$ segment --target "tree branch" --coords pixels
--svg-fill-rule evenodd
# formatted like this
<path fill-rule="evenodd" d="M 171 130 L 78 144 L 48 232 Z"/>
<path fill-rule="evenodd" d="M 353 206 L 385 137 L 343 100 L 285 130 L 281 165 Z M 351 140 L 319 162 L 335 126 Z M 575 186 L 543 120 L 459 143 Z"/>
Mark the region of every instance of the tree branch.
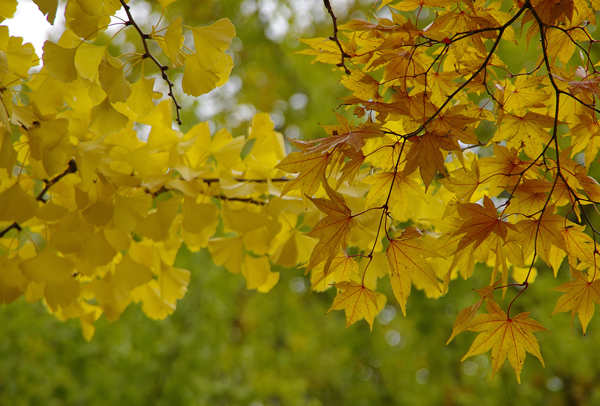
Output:
<path fill-rule="evenodd" d="M 176 119 L 178 124 L 181 125 L 182 123 L 180 116 L 180 111 L 182 107 L 178 104 L 177 100 L 173 92 L 173 85 L 166 72 L 169 68 L 168 66 L 162 65 L 154 55 L 150 52 L 147 41 L 150 37 L 149 35 L 144 33 L 140 27 L 133 18 L 133 17 L 130 11 L 130 7 L 124 0 L 120 0 L 129 20 L 124 24 L 133 26 L 141 37 L 145 52 L 143 56 L 144 58 L 148 58 L 160 69 L 162 78 L 167 84 L 169 88 L 168 96 L 173 100 L 176 110 Z"/>

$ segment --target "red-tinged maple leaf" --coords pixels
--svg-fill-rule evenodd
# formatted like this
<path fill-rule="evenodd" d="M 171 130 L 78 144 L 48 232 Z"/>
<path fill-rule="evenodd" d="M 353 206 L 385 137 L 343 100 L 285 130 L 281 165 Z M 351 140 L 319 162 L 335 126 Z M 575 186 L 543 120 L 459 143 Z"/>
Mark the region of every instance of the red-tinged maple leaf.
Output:
<path fill-rule="evenodd" d="M 347 326 L 348 327 L 357 321 L 363 318 L 370 324 L 371 331 L 375 316 L 380 312 L 385 302 L 385 295 L 367 288 L 361 284 L 352 281 L 335 284 L 333 285 L 340 290 L 336 296 L 331 307 L 328 311 L 344 309 L 346 314 Z"/>
<path fill-rule="evenodd" d="M 362 151 L 355 152 L 355 151 L 348 149 L 343 151 L 343 156 L 348 159 L 344 164 L 341 170 L 341 175 L 338 180 L 337 187 L 339 187 L 343 182 L 348 181 L 348 185 L 353 185 L 354 179 L 358 173 L 365 159 L 365 157 Z"/>
<path fill-rule="evenodd" d="M 493 233 L 500 237 L 505 242 L 507 239 L 509 229 L 516 230 L 515 225 L 508 223 L 498 216 L 497 210 L 494 204 L 489 197 L 484 196 L 483 206 L 474 203 L 458 204 L 458 213 L 464 222 L 460 229 L 456 233 L 457 235 L 464 234 L 457 247 L 457 252 L 472 244 L 476 248 Z"/>
<path fill-rule="evenodd" d="M 316 153 L 293 152 L 284 158 L 276 167 L 290 173 L 298 173 L 297 177 L 287 182 L 283 188 L 282 192 L 282 196 L 286 194 L 291 190 L 300 189 L 302 194 L 306 196 L 313 196 L 318 189 L 321 182 L 324 178 L 329 156 L 328 154 Z"/>
<path fill-rule="evenodd" d="M 433 286 L 441 292 L 440 286 L 432 266 L 426 259 L 429 257 L 441 257 L 423 237 L 421 233 L 418 229 L 411 227 L 404 231 L 400 237 L 391 240 L 387 250 L 387 256 L 391 271 L 390 276 L 393 290 L 396 298 L 401 306 L 404 315 L 406 315 L 406 303 L 411 290 L 411 282 L 416 284 Z"/>
<path fill-rule="evenodd" d="M 574 277 L 573 281 L 567 282 L 553 289 L 565 293 L 560 297 L 552 314 L 564 312 L 571 310 L 572 322 L 577 313 L 582 326 L 583 334 L 586 334 L 587 327 L 594 313 L 595 304 L 600 304 L 600 280 L 593 280 L 593 278 L 576 269 L 572 268 L 571 273 Z"/>
<path fill-rule="evenodd" d="M 427 132 L 421 136 L 411 138 L 412 145 L 406 157 L 406 165 L 404 169 L 404 174 L 409 174 L 418 168 L 427 190 L 437 171 L 445 176 L 446 172 L 444 166 L 444 162 L 448 151 L 462 151 L 457 141 L 447 136 Z"/>
<path fill-rule="evenodd" d="M 455 336 L 466 330 L 470 322 L 476 315 L 486 298 L 492 300 L 493 300 L 493 293 L 494 287 L 498 285 L 500 281 L 497 281 L 494 285 L 488 286 L 474 291 L 480 295 L 480 299 L 474 304 L 461 310 L 457 316 L 454 324 L 452 328 L 452 333 L 446 344 L 447 346 L 452 341 Z"/>
<path fill-rule="evenodd" d="M 436 119 L 428 127 L 432 132 L 440 134 L 445 134 L 455 140 L 459 140 L 464 143 L 469 144 L 478 144 L 479 141 L 473 129 L 482 119 L 475 115 L 481 110 L 474 111 L 467 106 L 458 105 L 440 113 Z M 462 151 L 459 147 L 456 151 Z M 457 141 L 454 142 L 458 145 Z"/>
<path fill-rule="evenodd" d="M 540 350 L 538 342 L 533 333 L 541 331 L 548 331 L 541 323 L 529 318 L 530 312 L 521 313 L 511 319 L 493 300 L 488 298 L 486 304 L 487 314 L 481 314 L 475 317 L 468 325 L 466 330 L 480 333 L 476 338 L 462 361 L 471 356 L 477 355 L 492 350 L 492 370 L 494 375 L 504 363 L 507 357 L 516 374 L 518 382 L 520 383 L 520 375 L 527 352 L 537 357 L 544 367 L 545 365 Z"/>
<path fill-rule="evenodd" d="M 380 128 L 382 124 L 374 123 L 370 123 L 360 124 L 359 127 L 350 127 L 346 121 L 345 125 L 340 125 L 341 129 L 333 131 L 330 137 L 315 139 L 309 141 L 314 144 L 305 151 L 308 153 L 321 153 L 329 150 L 339 145 L 343 145 L 344 144 L 352 148 L 357 152 L 360 151 L 365 144 L 365 139 L 374 138 L 384 136 Z"/>
<path fill-rule="evenodd" d="M 314 248 L 307 266 L 307 271 L 325 260 L 324 273 L 327 274 L 332 261 L 338 253 L 340 249 L 345 250 L 349 236 L 349 232 L 355 223 L 350 209 L 346 206 L 345 201 L 342 195 L 334 190 L 324 180 L 323 184 L 330 199 L 318 198 L 309 198 L 316 205 L 318 209 L 327 214 L 325 218 L 321 219 L 307 235 L 311 237 L 320 239 Z"/>

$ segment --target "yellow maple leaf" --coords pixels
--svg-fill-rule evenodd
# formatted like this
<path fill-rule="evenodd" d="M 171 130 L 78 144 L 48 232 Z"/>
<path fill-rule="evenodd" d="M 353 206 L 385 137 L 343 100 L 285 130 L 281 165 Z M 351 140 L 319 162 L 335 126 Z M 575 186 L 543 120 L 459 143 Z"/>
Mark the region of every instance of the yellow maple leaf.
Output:
<path fill-rule="evenodd" d="M 324 178 L 328 162 L 329 154 L 294 152 L 284 158 L 276 167 L 290 173 L 298 173 L 297 177 L 287 182 L 282 191 L 282 196 L 286 195 L 290 190 L 300 189 L 302 194 L 306 196 L 313 196 Z"/>
<path fill-rule="evenodd" d="M 577 313 L 582 326 L 583 333 L 586 334 L 587 327 L 594 313 L 595 304 L 600 304 L 600 280 L 591 278 L 586 274 L 576 269 L 571 268 L 571 273 L 574 277 L 574 280 L 565 283 L 553 289 L 562 292 L 566 292 L 558 300 L 552 315 L 571 310 L 573 320 Z"/>
<path fill-rule="evenodd" d="M 330 309 L 328 311 L 344 309 L 346 314 L 347 326 L 348 327 L 357 321 L 363 318 L 369 323 L 371 330 L 375 316 L 383 309 L 386 299 L 385 295 L 367 288 L 361 284 L 352 281 L 348 282 L 342 282 L 334 285 L 339 290 Z"/>
<path fill-rule="evenodd" d="M 481 314 L 475 317 L 468 325 L 466 330 L 480 333 L 476 338 L 462 361 L 471 356 L 477 355 L 492 350 L 492 377 L 500 369 L 507 357 L 516 374 L 517 379 L 520 384 L 520 375 L 527 352 L 537 357 L 540 361 L 544 365 L 538 342 L 532 333 L 542 331 L 549 331 L 538 322 L 529 318 L 530 312 L 521 313 L 511 319 L 495 302 L 489 298 L 486 303 L 487 314 Z"/>
<path fill-rule="evenodd" d="M 432 286 L 441 292 L 440 286 L 432 266 L 426 259 L 429 257 L 442 257 L 423 238 L 422 234 L 418 229 L 411 227 L 404 231 L 400 237 L 391 240 L 387 250 L 387 256 L 391 271 L 390 276 L 393 290 L 396 298 L 401 306 L 403 314 L 406 315 L 406 303 L 411 290 L 411 283 Z"/>
<path fill-rule="evenodd" d="M 319 221 L 307 235 L 311 237 L 320 239 L 313 251 L 306 270 L 310 270 L 319 263 L 325 261 L 324 272 L 327 273 L 331 263 L 338 253 L 339 249 L 345 250 L 349 236 L 350 229 L 355 225 L 351 211 L 346 205 L 345 201 L 342 195 L 334 190 L 324 181 L 323 183 L 330 199 L 318 198 L 309 198 L 316 205 L 318 209 L 327 214 L 327 216 Z"/>
<path fill-rule="evenodd" d="M 493 300 L 493 296 L 492 296 L 494 288 L 499 282 L 498 280 L 494 285 L 485 287 L 481 289 L 475 290 L 481 297 L 476 303 L 472 305 L 461 310 L 457 316 L 454 324 L 452 328 L 452 334 L 445 344 L 448 345 L 452 341 L 454 337 L 462 332 L 466 331 L 469 324 L 473 319 L 476 315 L 484 301 L 487 299 Z"/>

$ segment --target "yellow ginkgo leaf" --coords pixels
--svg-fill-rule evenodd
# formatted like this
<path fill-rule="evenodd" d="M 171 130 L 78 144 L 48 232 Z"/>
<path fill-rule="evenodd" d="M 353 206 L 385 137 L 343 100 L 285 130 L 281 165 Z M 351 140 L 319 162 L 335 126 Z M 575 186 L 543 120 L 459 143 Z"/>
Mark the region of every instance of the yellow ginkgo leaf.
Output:
<path fill-rule="evenodd" d="M 0 21 L 8 18 L 12 18 L 17 8 L 17 0 L 0 0 Z"/>
<path fill-rule="evenodd" d="M 199 66 L 206 70 L 210 69 L 218 60 L 223 55 L 223 51 L 229 47 L 236 34 L 235 28 L 229 19 L 224 18 L 210 25 L 204 27 L 192 28 L 193 37 Z"/>
<path fill-rule="evenodd" d="M 74 60 L 78 48 L 64 48 L 50 41 L 45 41 L 43 48 L 43 59 L 44 65 L 52 75 L 63 82 L 68 83 L 72 82 L 77 79 L 78 75 Z"/>
<path fill-rule="evenodd" d="M 187 291 L 187 287 L 189 284 L 191 276 L 191 272 L 185 269 L 168 266 L 163 265 L 159 277 L 159 281 L 161 296 L 163 300 L 174 304 L 178 299 L 182 299 L 185 295 Z"/>
<path fill-rule="evenodd" d="M 185 94 L 197 97 L 210 91 L 215 88 L 220 79 L 218 75 L 204 67 L 202 61 L 201 56 L 196 53 L 186 55 L 186 60 L 182 82 L 182 88 Z"/>
<path fill-rule="evenodd" d="M 58 5 L 58 0 L 33 0 L 40 10 L 46 17 L 47 21 L 51 24 L 53 24 L 56 16 Z"/>
<path fill-rule="evenodd" d="M 116 227 L 120 230 L 125 232 L 129 232 L 131 231 L 148 216 L 148 211 L 152 204 L 152 197 L 147 194 L 143 194 L 135 196 L 125 196 L 118 194 L 115 197 L 114 222 Z"/>
<path fill-rule="evenodd" d="M 74 264 L 68 259 L 57 255 L 50 247 L 46 246 L 40 253 L 32 258 L 23 261 L 19 264 L 19 268 L 23 271 L 23 275 L 32 281 L 40 283 L 49 282 L 56 282 L 71 278 L 73 274 Z"/>
<path fill-rule="evenodd" d="M 75 54 L 74 61 L 77 71 L 82 77 L 91 81 L 95 81 L 98 76 L 98 68 L 106 52 L 106 46 L 97 46 L 84 41 L 78 47 Z"/>
<path fill-rule="evenodd" d="M 21 223 L 35 216 L 38 209 L 38 201 L 32 196 L 28 194 L 22 189 L 21 184 L 17 182 L 7 189 L 0 193 L 0 221 L 13 221 L 19 223 Z"/>
<path fill-rule="evenodd" d="M 157 210 L 151 214 L 137 227 L 136 231 L 142 235 L 147 237 L 157 242 L 166 239 L 169 233 L 172 224 L 179 211 L 180 202 L 180 198 L 174 197 L 168 200 L 156 202 Z"/>
<path fill-rule="evenodd" d="M 114 272 L 115 278 L 115 283 L 118 288 L 127 291 L 133 290 L 135 288 L 149 282 L 152 278 L 153 274 L 152 270 L 148 267 L 132 259 L 130 255 L 126 254 L 116 267 Z"/>
<path fill-rule="evenodd" d="M 124 75 L 123 68 L 123 64 L 117 59 L 111 56 L 106 51 L 104 59 L 101 62 L 98 68 L 99 80 L 103 90 L 105 91 L 111 103 L 121 102 L 125 102 L 131 94 L 131 86 Z"/>
<path fill-rule="evenodd" d="M 208 245 L 208 248 L 212 256 L 213 262 L 217 265 L 224 265 L 231 273 L 239 273 L 242 268 L 242 263 L 244 256 L 244 245 L 241 237 L 237 237 L 233 238 L 217 238 L 210 241 Z"/>
<path fill-rule="evenodd" d="M 177 1 L 178 0 L 158 0 L 162 7 L 165 8 L 169 5 Z"/>
<path fill-rule="evenodd" d="M 137 82 L 132 85 L 132 92 L 127 102 L 128 107 L 134 112 L 140 116 L 144 116 L 150 113 L 154 110 L 155 106 L 153 99 L 159 99 L 163 94 L 154 91 L 155 78 L 151 78 L 149 79 L 142 76 Z"/>
<path fill-rule="evenodd" d="M 90 131 L 100 135 L 106 135 L 118 132 L 128 124 L 129 120 L 127 116 L 117 111 L 112 105 L 107 96 L 99 105 L 92 108 L 89 127 Z"/>
<path fill-rule="evenodd" d="M 182 29 L 182 16 L 177 16 L 170 24 L 164 36 L 164 39 L 166 47 L 166 52 L 171 60 L 173 69 L 183 66 L 185 59 L 185 55 L 181 51 L 181 46 L 183 42 Z"/>

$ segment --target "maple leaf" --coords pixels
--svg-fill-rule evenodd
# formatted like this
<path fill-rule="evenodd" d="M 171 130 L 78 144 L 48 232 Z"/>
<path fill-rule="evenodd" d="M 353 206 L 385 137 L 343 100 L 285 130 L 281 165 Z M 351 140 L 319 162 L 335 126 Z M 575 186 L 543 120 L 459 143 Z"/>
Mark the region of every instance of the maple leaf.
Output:
<path fill-rule="evenodd" d="M 561 231 L 565 226 L 565 219 L 553 213 L 555 206 L 549 205 L 538 219 L 530 219 L 519 221 L 516 225 L 518 233 L 507 240 L 510 241 L 516 241 L 521 245 L 525 259 L 533 253 L 534 249 L 546 263 L 549 263 L 550 250 L 553 245 L 566 252 L 564 238 Z"/>
<path fill-rule="evenodd" d="M 527 352 L 537 357 L 544 367 L 545 365 L 540 350 L 538 342 L 533 333 L 541 331 L 549 331 L 538 322 L 529 318 L 530 312 L 523 312 L 512 318 L 508 317 L 506 313 L 492 300 L 488 298 L 486 304 L 487 314 L 481 314 L 475 317 L 468 325 L 466 330 L 480 333 L 476 338 L 467 353 L 461 360 L 462 361 L 471 356 L 477 355 L 492 350 L 492 378 L 504 363 L 507 357 L 515 372 L 520 384 L 520 375 Z"/>
<path fill-rule="evenodd" d="M 382 310 L 386 299 L 384 295 L 367 288 L 362 284 L 351 281 L 334 284 L 334 286 L 340 290 L 336 296 L 332 305 L 328 312 L 335 310 L 345 310 L 348 327 L 357 321 L 363 318 L 369 323 L 371 331 L 375 316 Z"/>
<path fill-rule="evenodd" d="M 594 313 L 595 304 L 600 304 L 600 280 L 594 278 L 576 269 L 571 268 L 571 273 L 575 280 L 565 283 L 553 289 L 562 292 L 566 292 L 558 300 L 552 315 L 571 310 L 572 322 L 577 313 L 582 326 L 583 334 L 586 334 L 587 327 Z"/>
<path fill-rule="evenodd" d="M 447 346 L 452 341 L 454 337 L 467 329 L 469 324 L 473 319 L 486 299 L 494 300 L 492 295 L 494 288 L 500 281 L 497 281 L 494 285 L 475 290 L 481 298 L 474 304 L 461 310 L 457 316 L 454 324 L 452 328 L 452 333 L 446 343 Z"/>
<path fill-rule="evenodd" d="M 406 303 L 411 290 L 411 281 L 416 284 L 433 286 L 436 289 L 441 292 L 440 286 L 432 266 L 425 258 L 432 257 L 441 257 L 423 238 L 422 234 L 418 229 L 411 227 L 404 231 L 400 237 L 391 240 L 387 250 L 387 256 L 391 271 L 390 276 L 394 293 L 396 298 L 401 306 L 404 315 L 406 315 Z"/>
<path fill-rule="evenodd" d="M 414 140 L 410 139 L 413 143 L 406 157 L 407 164 L 404 169 L 405 174 L 410 174 L 418 167 L 425 186 L 428 188 L 436 174 L 436 171 L 445 176 L 446 172 L 444 165 L 445 158 L 448 151 L 461 151 L 457 141 L 447 136 L 439 134 L 427 132 Z"/>
<path fill-rule="evenodd" d="M 465 234 L 458 244 L 457 251 L 459 251 L 473 243 L 475 249 L 493 233 L 506 241 L 509 229 L 516 230 L 515 225 L 508 223 L 498 216 L 497 209 L 489 197 L 484 196 L 484 203 L 483 207 L 477 204 L 473 203 L 458 204 L 458 212 L 464 222 L 460 229 L 454 234 L 458 235 Z"/>
<path fill-rule="evenodd" d="M 297 177 L 287 182 L 282 191 L 282 197 L 291 190 L 300 189 L 302 194 L 306 196 L 313 196 L 324 178 L 329 158 L 329 154 L 315 153 L 293 152 L 284 158 L 276 167 L 290 173 L 299 173 Z"/>
<path fill-rule="evenodd" d="M 345 201 L 342 195 L 334 190 L 324 180 L 323 184 L 330 199 L 318 198 L 309 198 L 316 205 L 318 209 L 327 214 L 327 216 L 319 221 L 307 235 L 311 237 L 320 239 L 316 245 L 311 255 L 307 268 L 308 271 L 321 262 L 325 260 L 324 273 L 328 273 L 330 265 L 340 249 L 345 250 L 349 236 L 350 230 L 355 224 L 351 211 L 346 205 Z"/>

